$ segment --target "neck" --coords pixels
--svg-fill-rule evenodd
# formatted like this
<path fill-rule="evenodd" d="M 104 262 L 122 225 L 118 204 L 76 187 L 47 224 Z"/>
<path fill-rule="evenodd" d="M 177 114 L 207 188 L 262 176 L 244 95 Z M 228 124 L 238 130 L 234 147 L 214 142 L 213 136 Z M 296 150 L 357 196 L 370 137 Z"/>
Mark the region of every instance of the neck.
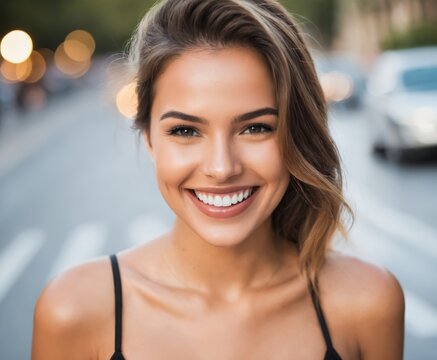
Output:
<path fill-rule="evenodd" d="M 277 237 L 274 233 L 269 219 L 263 224 L 246 239 L 233 246 L 216 246 L 209 243 L 195 234 L 184 224 L 177 220 L 167 238 L 166 247 L 166 257 L 172 268 L 172 272 L 179 282 L 185 286 L 203 293 L 208 296 L 221 299 L 227 302 L 234 302 L 241 298 L 247 291 L 262 288 L 272 283 L 276 275 L 280 273 L 286 260 L 297 253 L 296 248 L 290 243 Z"/>

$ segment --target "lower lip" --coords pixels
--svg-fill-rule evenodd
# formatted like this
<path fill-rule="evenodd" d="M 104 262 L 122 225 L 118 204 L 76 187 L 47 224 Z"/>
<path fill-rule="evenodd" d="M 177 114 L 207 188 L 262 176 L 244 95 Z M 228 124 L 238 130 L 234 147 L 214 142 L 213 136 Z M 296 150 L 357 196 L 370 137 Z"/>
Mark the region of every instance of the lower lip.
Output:
<path fill-rule="evenodd" d="M 258 192 L 258 188 L 256 188 L 252 194 L 245 200 L 237 204 L 226 207 L 218 207 L 206 204 L 199 200 L 196 196 L 191 190 L 186 190 L 197 208 L 203 213 L 208 216 L 216 218 L 228 218 L 236 216 L 243 212 L 246 208 L 247 209 L 254 200 Z"/>

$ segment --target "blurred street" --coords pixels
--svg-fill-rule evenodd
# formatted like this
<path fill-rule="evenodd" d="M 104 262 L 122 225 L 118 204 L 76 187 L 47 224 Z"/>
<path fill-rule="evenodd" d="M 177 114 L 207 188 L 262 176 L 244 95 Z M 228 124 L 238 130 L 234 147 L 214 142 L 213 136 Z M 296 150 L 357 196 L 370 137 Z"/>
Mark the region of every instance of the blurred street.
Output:
<path fill-rule="evenodd" d="M 57 100 L 44 108 L 26 115 L 6 115 L 5 122 L 13 121 L 6 116 L 13 116 L 18 127 L 0 135 L 0 344 L 3 359 L 14 360 L 30 358 L 33 305 L 44 284 L 55 275 L 67 267 L 97 256 L 105 255 L 153 238 L 168 229 L 174 217 L 162 199 L 156 186 L 153 170 L 141 141 L 135 137 L 129 122 L 120 115 L 108 100 L 103 85 L 86 87 Z M 437 264 L 437 164 L 428 162 L 401 166 L 371 155 L 363 113 L 341 110 L 331 113 L 331 127 L 345 164 L 347 192 L 357 216 L 349 244 L 340 242 L 337 246 L 345 251 L 384 265 L 398 277 L 404 288 L 407 301 L 405 359 L 434 360 L 437 349 L 437 289 L 435 285 Z"/>

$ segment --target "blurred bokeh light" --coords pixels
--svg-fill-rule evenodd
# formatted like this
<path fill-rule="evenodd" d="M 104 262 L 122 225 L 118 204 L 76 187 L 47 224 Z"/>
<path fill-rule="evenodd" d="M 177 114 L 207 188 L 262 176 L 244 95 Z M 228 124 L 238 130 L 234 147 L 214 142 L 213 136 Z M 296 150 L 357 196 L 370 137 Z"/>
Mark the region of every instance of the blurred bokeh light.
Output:
<path fill-rule="evenodd" d="M 54 55 L 55 66 L 63 73 L 72 78 L 78 78 L 85 74 L 89 69 L 91 65 L 91 59 L 95 49 L 95 41 L 91 34 L 83 30 L 75 30 L 67 35 L 64 41 L 57 48 Z"/>
<path fill-rule="evenodd" d="M 61 43 L 56 50 L 54 57 L 55 63 L 58 69 L 65 74 L 71 77 L 79 77 L 87 72 L 89 68 L 90 64 L 90 58 L 85 61 L 76 61 L 67 55 L 64 48 L 64 43 Z"/>
<path fill-rule="evenodd" d="M 75 30 L 68 34 L 65 39 L 64 44 L 64 49 L 66 54 L 72 59 L 79 62 L 87 61 L 93 55 L 95 48 L 95 41 L 93 37 L 89 32 L 82 30 Z"/>
<path fill-rule="evenodd" d="M 30 61 L 26 60 L 18 64 L 12 63 L 6 60 L 3 60 L 1 66 L 1 73 L 6 80 L 13 83 L 14 82 L 24 81 L 31 73 L 32 69 L 32 65 Z"/>
<path fill-rule="evenodd" d="M 43 56 L 37 51 L 33 51 L 27 61 L 31 64 L 31 71 L 29 75 L 24 79 L 24 81 L 30 83 L 34 83 L 40 80 L 43 76 L 46 70 L 46 61 L 45 61 Z"/>
<path fill-rule="evenodd" d="M 121 88 L 118 92 L 116 96 L 116 105 L 119 112 L 124 116 L 129 119 L 133 119 L 136 113 L 137 109 L 136 91 L 135 90 L 136 85 L 134 81 Z"/>
<path fill-rule="evenodd" d="M 25 32 L 21 30 L 13 30 L 5 35 L 2 40 L 0 44 L 0 52 L 4 59 L 11 63 L 15 64 L 24 62 L 28 58 L 32 52 L 33 48 L 33 43 L 31 37 Z"/>
<path fill-rule="evenodd" d="M 326 99 L 330 102 L 337 102 L 342 101 L 346 99 L 351 96 L 353 88 L 353 80 L 347 74 L 337 71 L 332 71 L 324 74 L 320 76 L 320 82 Z"/>
<path fill-rule="evenodd" d="M 24 61 L 20 63 L 15 64 L 10 62 L 4 59 L 0 67 L 0 71 L 6 81 L 11 83 L 23 81 L 29 83 L 34 83 L 40 80 L 43 76 L 46 70 L 46 62 L 41 54 L 37 51 L 33 51 L 29 57 Z"/>
<path fill-rule="evenodd" d="M 73 40 L 65 40 L 64 45 L 64 50 L 66 54 L 67 55 L 73 60 L 78 62 L 82 62 L 85 61 L 90 58 L 90 53 L 86 45 L 79 41 L 75 40 L 71 39 Z"/>

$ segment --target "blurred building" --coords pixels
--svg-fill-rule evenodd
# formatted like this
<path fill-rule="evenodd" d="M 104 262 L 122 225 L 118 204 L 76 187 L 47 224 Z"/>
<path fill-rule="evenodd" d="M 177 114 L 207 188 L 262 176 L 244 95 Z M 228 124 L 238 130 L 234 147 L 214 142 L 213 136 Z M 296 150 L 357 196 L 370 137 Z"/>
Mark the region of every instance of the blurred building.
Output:
<path fill-rule="evenodd" d="M 400 36 L 411 36 L 406 33 L 415 27 L 420 27 L 425 28 L 418 36 L 426 36 L 431 37 L 435 35 L 435 41 L 437 45 L 437 33 L 431 29 L 437 29 L 437 0 L 339 0 L 338 30 L 336 39 L 333 46 L 337 49 L 347 49 L 359 54 L 371 57 L 378 52 L 387 42 Z M 386 47 L 391 47 L 389 43 Z"/>

